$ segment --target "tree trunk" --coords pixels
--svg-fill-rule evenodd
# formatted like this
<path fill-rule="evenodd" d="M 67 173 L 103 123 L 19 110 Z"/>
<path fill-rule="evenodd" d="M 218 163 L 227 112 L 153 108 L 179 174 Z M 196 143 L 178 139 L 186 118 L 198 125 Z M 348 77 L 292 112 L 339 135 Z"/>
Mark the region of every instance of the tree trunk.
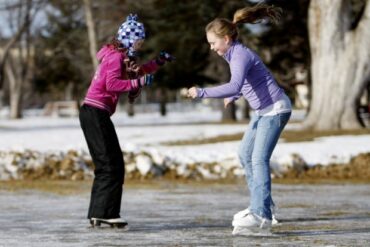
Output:
<path fill-rule="evenodd" d="M 65 95 L 64 99 L 67 101 L 71 101 L 73 100 L 74 84 L 72 81 L 69 81 L 65 89 Z"/>
<path fill-rule="evenodd" d="M 134 104 L 132 104 L 128 103 L 127 106 L 127 113 L 129 117 L 133 117 L 135 114 L 134 108 Z"/>
<path fill-rule="evenodd" d="M 2 49 L 2 54 L 0 60 L 0 89 L 1 91 L 3 87 L 4 75 L 4 69 L 6 61 L 9 55 L 10 50 L 12 47 L 19 39 L 25 30 L 28 28 L 30 20 L 27 17 L 21 26 L 12 38 L 10 39 L 9 40 Z"/>
<path fill-rule="evenodd" d="M 160 90 L 159 88 L 158 95 L 160 107 L 160 115 L 162 116 L 166 116 L 167 112 L 167 107 L 166 109 L 167 103 L 167 98 L 168 100 L 167 93 L 166 89 L 162 88 Z"/>
<path fill-rule="evenodd" d="M 5 70 L 7 77 L 9 81 L 10 95 L 10 118 L 13 119 L 18 119 L 22 117 L 21 112 L 21 107 L 22 87 L 22 82 L 18 77 L 17 79 L 14 70 L 10 64 L 6 62 L 5 66 Z"/>
<path fill-rule="evenodd" d="M 98 61 L 96 57 L 97 49 L 97 42 L 96 38 L 95 25 L 92 12 L 91 1 L 89 0 L 83 0 L 84 4 L 85 14 L 86 23 L 88 30 L 89 45 L 90 49 L 90 54 L 94 69 L 96 69 L 98 65 Z"/>
<path fill-rule="evenodd" d="M 370 75 L 370 51 L 369 47 L 370 41 L 370 0 L 367 0 L 364 12 L 360 20 L 355 28 L 351 28 L 350 9 L 348 0 L 311 0 L 309 10 L 309 32 L 312 63 L 311 67 L 312 89 L 312 97 L 310 111 L 304 124 L 307 127 L 319 130 L 338 129 L 355 129 L 361 127 L 357 114 L 358 101 L 365 87 Z"/>
<path fill-rule="evenodd" d="M 3 108 L 4 104 L 4 91 L 1 87 L 0 89 L 0 109 Z"/>
<path fill-rule="evenodd" d="M 368 82 L 366 90 L 367 90 L 367 103 L 368 109 L 370 112 L 370 82 Z"/>
<path fill-rule="evenodd" d="M 226 108 L 223 108 L 222 115 L 222 121 L 231 122 L 235 122 L 237 120 L 236 115 L 236 106 L 234 102 L 230 102 Z"/>
<path fill-rule="evenodd" d="M 19 45 L 17 53 L 13 54 L 10 54 L 5 65 L 5 69 L 7 77 L 9 81 L 10 97 L 10 118 L 17 119 L 22 117 L 22 112 L 23 92 L 25 83 L 29 83 L 33 77 L 34 69 L 34 65 L 33 61 L 34 57 L 34 49 L 31 49 L 30 30 L 28 28 L 24 35 L 25 37 L 22 41 L 24 42 L 17 44 Z"/>
<path fill-rule="evenodd" d="M 243 98 L 242 111 L 242 119 L 245 120 L 250 120 L 250 108 L 248 102 L 244 99 Z"/>

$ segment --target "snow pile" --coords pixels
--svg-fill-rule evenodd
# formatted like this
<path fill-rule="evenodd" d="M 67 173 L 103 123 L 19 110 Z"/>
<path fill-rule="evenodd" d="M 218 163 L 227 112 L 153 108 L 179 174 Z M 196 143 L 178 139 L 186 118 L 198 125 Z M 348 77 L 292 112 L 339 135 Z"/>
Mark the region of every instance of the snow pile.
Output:
<path fill-rule="evenodd" d="M 162 153 L 155 149 L 151 148 L 134 151 L 124 153 L 126 179 L 149 179 L 159 177 L 163 177 L 171 179 L 210 180 L 239 178 L 244 176 L 244 171 L 235 158 L 221 160 L 220 162 L 210 162 L 190 159 L 185 162 Z M 23 152 L 16 151 L 4 152 L 0 152 L 0 180 L 35 179 L 54 179 L 77 180 L 91 179 L 93 176 L 93 163 L 89 154 L 84 151 L 52 152 L 41 153 L 37 151 L 26 150 Z M 293 154 L 285 156 L 275 160 L 271 160 L 271 174 L 273 178 L 311 178 L 334 179 L 361 179 L 365 180 L 370 179 L 370 153 L 363 153 L 351 159 L 349 163 L 345 164 L 337 164 L 309 166 L 299 154 Z"/>
<path fill-rule="evenodd" d="M 5 152 L 5 151 L 0 152 L 0 180 L 21 179 L 59 179 L 78 180 L 89 179 L 93 177 L 93 165 L 90 155 L 83 151 L 53 152 L 42 153 L 37 151 L 25 150 L 24 152 L 14 151 Z M 176 160 L 159 152 L 155 149 L 151 149 L 132 152 L 124 153 L 126 178 L 149 179 L 155 177 L 165 177 L 173 179 L 188 179 L 207 180 L 237 178 L 244 175 L 244 171 L 235 159 L 223 160 L 220 162 L 203 162 L 191 160 L 187 162 Z M 285 173 L 294 169 L 301 170 L 305 163 L 296 153 L 293 157 L 286 157 L 281 164 L 273 163 L 272 170 L 274 176 L 281 176 Z M 300 163 L 296 164 L 297 159 Z"/>
<path fill-rule="evenodd" d="M 270 163 L 271 168 L 273 172 L 273 175 L 277 177 L 282 177 L 285 175 L 284 174 L 293 172 L 297 173 L 301 173 L 308 167 L 307 164 L 299 154 L 293 153 L 292 154 L 288 154 L 279 158 L 278 160 L 272 160 Z"/>
<path fill-rule="evenodd" d="M 137 114 L 131 119 L 123 113 L 118 112 L 112 117 L 121 146 L 125 153 L 126 176 L 136 178 L 147 178 L 161 176 L 173 178 L 213 179 L 238 177 L 243 176 L 243 170 L 240 166 L 237 153 L 241 137 L 247 127 L 247 123 L 227 124 L 219 124 L 221 112 L 208 109 L 199 109 L 195 107 L 191 112 L 170 112 L 165 118 L 156 113 Z M 36 116 L 32 113 L 20 120 L 5 119 L 0 116 L 0 179 L 46 178 L 65 179 L 84 179 L 93 176 L 93 166 L 84 137 L 77 118 L 56 118 Z M 271 159 L 272 174 L 276 177 L 284 177 L 287 173 L 295 175 L 319 165 L 346 164 L 361 153 L 370 153 L 370 134 L 362 135 L 331 136 L 316 138 L 310 141 L 292 143 L 280 140 L 273 153 Z M 292 117 L 292 122 L 288 123 L 286 130 L 298 130 L 302 127 L 300 123 L 293 121 L 301 118 L 305 115 L 301 112 L 293 111 Z M 227 141 L 230 136 L 234 136 L 231 141 Z M 322 172 L 320 167 L 318 173 Z"/>
<path fill-rule="evenodd" d="M 42 178 L 80 180 L 90 177 L 91 178 L 93 174 L 92 169 L 92 163 L 89 157 L 86 153 L 73 151 L 65 152 L 51 152 L 43 153 L 30 150 L 26 150 L 22 152 L 18 151 L 12 151 L 8 152 L 2 151 L 0 153 L 0 180 L 19 179 L 37 179 Z"/>

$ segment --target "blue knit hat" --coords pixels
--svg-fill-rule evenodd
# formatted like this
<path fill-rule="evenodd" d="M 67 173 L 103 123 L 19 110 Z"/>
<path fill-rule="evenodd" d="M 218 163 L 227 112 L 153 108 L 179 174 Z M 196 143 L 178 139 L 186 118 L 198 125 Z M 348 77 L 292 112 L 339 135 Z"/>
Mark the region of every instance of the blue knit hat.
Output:
<path fill-rule="evenodd" d="M 133 49 L 133 45 L 136 41 L 141 39 L 145 39 L 145 31 L 144 26 L 142 23 L 138 22 L 138 18 L 136 14 L 131 14 L 126 18 L 126 22 L 122 23 L 119 29 L 117 34 L 117 38 L 121 43 L 124 47 L 128 48 L 128 54 L 129 56 L 133 56 L 135 55 L 135 51 Z"/>

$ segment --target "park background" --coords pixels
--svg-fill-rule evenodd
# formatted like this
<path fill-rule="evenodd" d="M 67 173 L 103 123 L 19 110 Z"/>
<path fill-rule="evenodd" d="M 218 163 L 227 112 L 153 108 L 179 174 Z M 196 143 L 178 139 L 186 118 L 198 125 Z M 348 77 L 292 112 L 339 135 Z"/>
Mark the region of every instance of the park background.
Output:
<path fill-rule="evenodd" d="M 258 3 L 258 1 L 163 1 L 156 0 L 136 1 L 57 1 L 37 0 L 5 1 L 1 2 L 0 104 L 0 121 L 1 141 L 0 176 L 1 180 L 46 178 L 80 180 L 92 177 L 92 165 L 78 122 L 78 111 L 98 62 L 95 55 L 99 48 L 114 37 L 119 26 L 129 13 L 137 13 L 146 28 L 147 36 L 141 58 L 143 62 L 156 57 L 161 50 L 165 50 L 177 57 L 176 61 L 168 64 L 156 73 L 153 85 L 145 89 L 135 104 L 128 104 L 126 94 L 122 95 L 117 113 L 113 117 L 125 156 L 127 177 L 140 179 L 162 177 L 193 179 L 231 179 L 244 176 L 235 153 L 252 112 L 244 98 L 224 109 L 222 100 L 217 99 L 192 101 L 184 96 L 187 88 L 193 86 L 213 86 L 229 80 L 228 64 L 210 50 L 205 37 L 204 26 L 215 17 L 231 18 L 236 9 Z M 276 26 L 267 21 L 240 27 L 240 40 L 259 54 L 292 100 L 294 107 L 293 116 L 272 158 L 272 174 L 274 178 L 327 178 L 369 181 L 369 121 L 370 60 L 369 5 L 366 0 L 326 1 L 280 1 L 264 1 L 283 9 L 281 21 Z"/>
<path fill-rule="evenodd" d="M 140 225 L 144 225 L 144 232 L 157 227 L 150 220 L 163 220 L 164 216 L 149 212 L 162 206 L 152 207 L 150 199 L 163 198 L 168 202 L 184 200 L 184 207 L 174 204 L 171 212 L 187 212 L 187 202 L 195 200 L 193 212 L 199 211 L 199 216 L 188 215 L 184 224 L 170 221 L 158 230 L 159 242 L 164 241 L 174 226 L 179 238 L 172 239 L 171 244 L 196 245 L 200 242 L 214 246 L 244 243 L 229 238 L 229 215 L 241 207 L 239 196 L 246 193 L 243 171 L 238 163 L 237 148 L 252 113 L 244 98 L 224 109 L 222 100 L 191 100 L 184 97 L 186 88 L 193 86 L 213 86 L 229 80 L 228 64 L 209 50 L 204 31 L 205 25 L 216 17 L 231 18 L 237 8 L 254 5 L 262 1 L 176 0 L 1 0 L 0 6 L 0 192 L 2 226 L 0 234 L 0 246 L 40 246 L 63 242 L 65 237 L 79 247 L 81 239 L 89 240 L 94 233 L 80 231 L 86 224 L 84 216 L 93 175 L 93 166 L 78 120 L 78 107 L 82 101 L 98 63 L 94 55 L 100 47 L 111 40 L 129 13 L 137 13 L 146 28 L 147 36 L 141 55 L 142 62 L 155 58 L 163 49 L 177 57 L 176 61 L 167 64 L 155 75 L 153 85 L 145 89 L 134 105 L 127 104 L 127 94 L 122 94 L 117 111 L 113 118 L 126 162 L 126 196 L 123 204 L 128 207 L 129 222 L 137 220 L 137 230 L 127 236 L 133 245 L 140 245 L 136 237 L 141 234 Z M 369 115 L 370 67 L 370 0 L 272 0 L 263 2 L 283 8 L 282 20 L 276 26 L 266 21 L 240 27 L 240 40 L 259 54 L 293 102 L 293 114 L 272 156 L 271 169 L 277 201 L 281 203 L 280 216 L 284 225 L 275 231 L 282 245 L 289 242 L 312 246 L 334 243 L 351 246 L 362 246 L 369 240 L 367 235 L 369 214 L 368 190 L 370 178 L 370 119 Z M 114 233 L 102 233 L 98 236 L 110 243 L 121 243 Z M 196 199 L 216 196 L 211 200 L 214 213 Z M 40 202 L 48 202 L 58 212 L 68 212 L 66 220 L 52 211 Z M 46 217 L 54 217 L 55 223 L 48 230 L 44 223 Z M 253 240 L 256 245 L 266 242 L 274 243 L 276 239 Z M 139 209 L 149 211 L 141 218 L 132 218 L 142 213 Z M 73 209 L 62 207 L 67 200 Z M 216 228 L 217 236 L 206 234 Z M 146 197 L 134 200 L 142 193 Z M 289 194 L 299 194 L 295 199 Z M 32 212 L 32 218 L 25 213 Z M 20 238 L 13 238 L 15 232 Z"/>

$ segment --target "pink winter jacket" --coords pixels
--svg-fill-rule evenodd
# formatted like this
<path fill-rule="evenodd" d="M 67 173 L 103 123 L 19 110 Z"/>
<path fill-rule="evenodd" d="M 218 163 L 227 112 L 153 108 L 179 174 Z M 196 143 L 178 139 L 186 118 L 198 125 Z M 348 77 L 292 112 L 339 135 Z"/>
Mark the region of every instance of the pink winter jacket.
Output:
<path fill-rule="evenodd" d="M 119 97 L 121 93 L 138 89 L 132 87 L 131 82 L 128 78 L 125 70 L 124 61 L 126 54 L 118 51 L 109 45 L 105 45 L 97 54 L 97 57 L 100 63 L 92 80 L 84 100 L 84 104 L 106 110 L 112 115 L 115 112 Z M 142 65 L 140 69 L 142 73 L 147 74 L 155 72 L 158 68 L 158 64 L 153 60 L 143 65 Z"/>

